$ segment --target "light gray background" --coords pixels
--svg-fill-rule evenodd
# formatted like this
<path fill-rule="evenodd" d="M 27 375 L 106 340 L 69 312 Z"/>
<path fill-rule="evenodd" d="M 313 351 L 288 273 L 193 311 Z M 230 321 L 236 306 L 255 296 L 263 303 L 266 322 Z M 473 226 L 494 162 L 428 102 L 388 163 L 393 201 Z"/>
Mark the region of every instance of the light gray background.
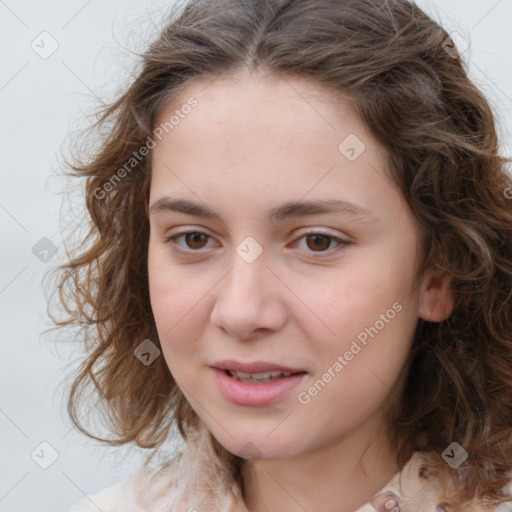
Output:
<path fill-rule="evenodd" d="M 65 196 L 66 181 L 61 176 L 60 150 L 70 132 L 86 124 L 85 116 L 99 99 L 107 101 L 128 76 L 135 56 L 130 51 L 142 50 L 155 34 L 170 1 L 100 0 L 48 0 L 41 2 L 22 0 L 0 0 L 0 41 L 2 56 L 0 71 L 0 142 L 1 156 L 0 217 L 1 235 L 0 274 L 1 357 L 0 420 L 1 443 L 0 464 L 0 512 L 34 511 L 43 512 L 65 511 L 85 493 L 93 493 L 127 476 L 138 468 L 144 454 L 142 450 L 107 448 L 83 436 L 72 427 L 64 407 L 66 379 L 82 352 L 70 335 L 40 335 L 50 325 L 46 315 L 46 298 L 42 288 L 42 278 L 48 269 L 65 260 L 63 238 L 79 232 L 79 215 L 84 207 L 76 190 Z M 464 55 L 472 77 L 490 99 L 498 116 L 504 155 L 511 155 L 512 111 L 512 30 L 512 0 L 422 0 L 417 3 L 440 20 L 449 31 L 456 31 L 471 43 Z M 41 261 L 31 250 L 43 238 L 48 238 L 58 251 L 47 261 Z M 30 45 L 39 45 L 40 51 L 50 48 L 51 40 L 40 35 L 45 30 L 58 44 L 57 50 L 44 60 Z M 52 451 L 40 442 L 48 442 L 59 457 L 47 470 L 37 465 L 51 462 Z"/>

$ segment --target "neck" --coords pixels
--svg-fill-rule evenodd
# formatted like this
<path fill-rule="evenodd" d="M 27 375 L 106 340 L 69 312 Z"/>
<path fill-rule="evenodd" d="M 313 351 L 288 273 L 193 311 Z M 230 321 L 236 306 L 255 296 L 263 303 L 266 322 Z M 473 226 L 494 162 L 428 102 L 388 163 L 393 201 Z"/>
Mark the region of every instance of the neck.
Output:
<path fill-rule="evenodd" d="M 353 512 L 369 501 L 399 470 L 396 457 L 383 433 L 383 427 L 377 428 L 370 423 L 366 425 L 360 425 L 352 432 L 312 451 L 301 453 L 291 458 L 275 460 L 247 460 L 242 464 L 243 496 L 247 509 L 251 512 L 276 512 L 284 510 L 288 512 L 304 512 L 304 510 L 314 510 L 318 512 Z"/>

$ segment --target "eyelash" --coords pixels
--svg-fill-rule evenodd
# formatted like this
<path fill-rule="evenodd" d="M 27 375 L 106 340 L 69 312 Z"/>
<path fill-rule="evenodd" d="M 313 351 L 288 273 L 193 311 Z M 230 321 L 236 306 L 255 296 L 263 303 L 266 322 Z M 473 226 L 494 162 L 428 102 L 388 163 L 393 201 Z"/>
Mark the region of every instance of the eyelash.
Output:
<path fill-rule="evenodd" d="M 304 232 L 298 241 L 308 236 L 319 235 L 335 241 L 339 245 L 332 250 L 316 252 L 312 251 L 313 256 L 309 257 L 316 258 L 320 258 L 324 255 L 328 256 L 339 251 L 344 249 L 352 243 L 346 240 L 342 240 L 329 234 L 315 231 Z M 179 233 L 171 236 L 165 237 L 166 243 L 171 243 L 172 245 L 171 249 L 182 254 L 190 255 L 192 253 L 197 253 L 201 252 L 201 249 L 194 250 L 190 249 L 184 249 L 176 243 L 177 239 L 190 234 L 200 234 L 209 238 L 213 238 L 205 232 L 193 230 L 195 231 L 188 231 Z"/>

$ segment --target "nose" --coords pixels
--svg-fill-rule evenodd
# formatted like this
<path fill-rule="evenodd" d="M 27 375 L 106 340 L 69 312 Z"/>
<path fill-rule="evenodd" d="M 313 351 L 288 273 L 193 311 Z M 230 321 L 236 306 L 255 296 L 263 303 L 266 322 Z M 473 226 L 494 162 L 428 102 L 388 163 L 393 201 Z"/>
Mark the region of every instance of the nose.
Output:
<path fill-rule="evenodd" d="M 215 288 L 217 294 L 210 318 L 213 325 L 225 331 L 235 339 L 248 339 L 265 333 L 269 334 L 280 329 L 285 325 L 288 315 L 284 301 L 286 287 L 276 276 L 275 270 L 271 271 L 267 266 L 267 262 L 262 255 L 250 264 L 235 253 L 233 259 L 233 265 L 231 269 Z"/>

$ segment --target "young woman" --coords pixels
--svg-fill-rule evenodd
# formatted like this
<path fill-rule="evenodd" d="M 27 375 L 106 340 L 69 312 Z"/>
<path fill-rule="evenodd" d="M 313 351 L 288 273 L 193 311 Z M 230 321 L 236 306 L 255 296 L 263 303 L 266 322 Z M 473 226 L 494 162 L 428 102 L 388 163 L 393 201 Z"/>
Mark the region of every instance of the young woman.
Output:
<path fill-rule="evenodd" d="M 90 235 L 78 254 L 61 269 L 59 291 L 70 318 L 64 323 L 81 326 L 90 353 L 71 389 L 69 411 L 78 428 L 97 439 L 79 420 L 80 398 L 90 384 L 97 391 L 116 444 L 133 442 L 156 453 L 176 425 L 187 448 L 171 460 L 150 469 L 148 464 L 133 476 L 76 504 L 72 511 L 318 511 L 322 512 L 507 510 L 512 464 L 512 204 L 507 193 L 512 184 L 499 151 L 493 115 L 487 102 L 469 78 L 447 32 L 407 0 L 257 0 L 198 0 L 189 2 L 169 23 L 144 55 L 138 77 L 98 121 L 101 147 L 91 157 L 70 163 L 76 175 L 86 178 L 87 208 L 92 220 Z"/>

